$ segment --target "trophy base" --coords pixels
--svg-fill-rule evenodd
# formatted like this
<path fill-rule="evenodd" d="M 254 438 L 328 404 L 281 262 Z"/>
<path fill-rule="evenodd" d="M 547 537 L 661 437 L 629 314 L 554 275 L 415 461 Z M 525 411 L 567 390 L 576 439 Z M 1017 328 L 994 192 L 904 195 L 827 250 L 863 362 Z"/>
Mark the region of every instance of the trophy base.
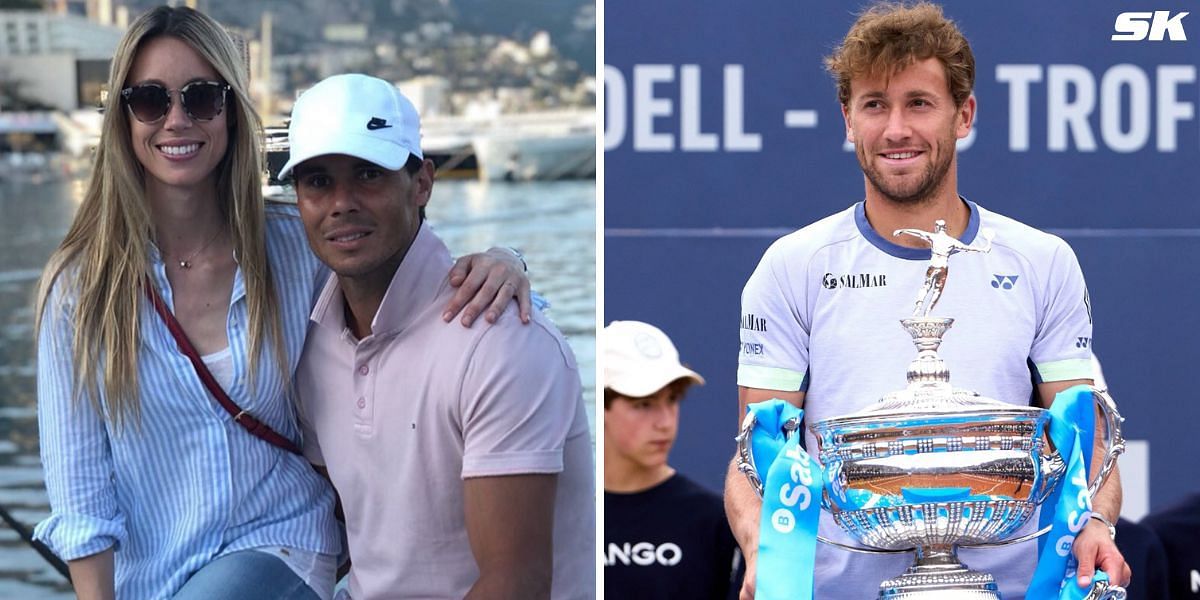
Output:
<path fill-rule="evenodd" d="M 940 564 L 934 565 L 922 565 L 918 563 L 898 577 L 884 581 L 880 586 L 879 600 L 1000 600 L 1001 597 L 993 577 L 988 573 L 972 571 L 960 563 L 955 565 Z"/>

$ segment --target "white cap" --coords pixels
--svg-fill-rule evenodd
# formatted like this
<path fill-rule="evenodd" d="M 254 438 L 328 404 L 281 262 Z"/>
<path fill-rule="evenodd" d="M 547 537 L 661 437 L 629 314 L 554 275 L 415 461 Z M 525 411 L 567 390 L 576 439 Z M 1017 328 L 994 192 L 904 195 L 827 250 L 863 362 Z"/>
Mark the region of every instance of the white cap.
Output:
<path fill-rule="evenodd" d="M 614 321 L 605 327 L 602 340 L 604 345 L 604 387 L 624 396 L 635 398 L 649 396 L 677 379 L 687 378 L 702 386 L 705 382 L 702 376 L 680 364 L 678 351 L 666 334 L 652 325 L 637 321 Z"/>
<path fill-rule="evenodd" d="M 326 78 L 300 95 L 294 105 L 288 130 L 290 157 L 277 176 L 283 180 L 297 164 L 317 156 L 332 154 L 342 154 L 357 157 L 393 171 L 400 170 L 412 154 L 421 159 L 419 117 L 413 104 L 392 84 L 384 80 L 360 74 L 344 74 Z"/>

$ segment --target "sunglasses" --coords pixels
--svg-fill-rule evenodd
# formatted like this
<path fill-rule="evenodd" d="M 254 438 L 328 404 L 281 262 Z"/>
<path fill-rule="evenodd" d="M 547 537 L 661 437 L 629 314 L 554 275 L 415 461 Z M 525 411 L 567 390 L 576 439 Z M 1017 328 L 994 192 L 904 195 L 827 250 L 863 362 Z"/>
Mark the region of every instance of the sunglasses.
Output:
<path fill-rule="evenodd" d="M 221 114 L 225 104 L 226 93 L 231 89 L 229 85 L 212 81 L 195 81 L 182 86 L 178 91 L 182 106 L 190 119 L 198 121 L 209 121 Z M 153 83 L 146 83 L 125 88 L 120 92 L 124 102 L 138 121 L 149 124 L 159 121 L 169 112 L 172 103 L 171 91 L 161 85 Z"/>

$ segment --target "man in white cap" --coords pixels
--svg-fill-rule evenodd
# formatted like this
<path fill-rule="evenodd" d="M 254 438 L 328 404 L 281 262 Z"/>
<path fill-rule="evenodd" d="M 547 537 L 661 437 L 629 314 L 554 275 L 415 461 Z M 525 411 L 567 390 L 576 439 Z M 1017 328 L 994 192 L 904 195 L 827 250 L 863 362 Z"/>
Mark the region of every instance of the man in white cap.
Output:
<path fill-rule="evenodd" d="M 297 379 L 306 457 L 327 469 L 344 509 L 351 560 L 349 590 L 354 599 L 419 597 L 490 598 L 588 598 L 594 596 L 594 494 L 592 454 L 576 362 L 561 334 L 535 309 L 527 327 L 513 314 L 502 315 L 489 327 L 464 328 L 444 322 L 441 308 L 454 291 L 446 275 L 452 263 L 448 250 L 421 214 L 433 191 L 434 169 L 419 147 L 419 118 L 412 104 L 389 82 L 362 75 L 338 75 L 318 83 L 296 101 L 289 130 L 291 155 L 280 176 L 293 175 L 299 211 L 314 253 L 333 270 L 315 305 Z"/>
<path fill-rule="evenodd" d="M 670 339 L 658 328 L 639 321 L 614 321 L 604 329 L 604 453 L 605 523 L 604 532 L 605 596 L 613 598 L 676 598 L 723 599 L 740 584 L 734 581 L 736 544 L 727 523 L 721 498 L 677 473 L 666 461 L 678 428 L 679 404 L 691 384 L 704 385 L 704 378 L 681 364 L 678 353 Z"/>

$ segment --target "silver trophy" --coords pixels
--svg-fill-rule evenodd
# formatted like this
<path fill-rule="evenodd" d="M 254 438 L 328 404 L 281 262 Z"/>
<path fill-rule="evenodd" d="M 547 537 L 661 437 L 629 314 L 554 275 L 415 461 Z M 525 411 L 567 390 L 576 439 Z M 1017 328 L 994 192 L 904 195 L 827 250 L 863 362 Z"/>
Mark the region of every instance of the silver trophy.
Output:
<path fill-rule="evenodd" d="M 933 232 L 903 229 L 893 235 L 913 235 L 929 241 L 933 254 L 912 318 L 900 320 L 917 347 L 917 357 L 909 364 L 906 388 L 886 395 L 875 405 L 851 415 L 827 419 L 813 425 L 825 478 L 823 506 L 846 532 L 864 546 L 852 546 L 818 537 L 819 541 L 853 551 L 871 553 L 915 552 L 915 561 L 906 572 L 882 582 L 878 598 L 891 600 L 976 599 L 998 600 L 1000 596 L 992 575 L 967 568 L 957 557 L 957 548 L 1006 545 L 1026 541 L 1049 532 L 1049 527 L 1024 537 L 1013 537 L 1060 482 L 1067 468 L 1061 453 L 1048 440 L 1049 413 L 1045 409 L 1008 404 L 951 386 L 949 369 L 936 351 L 955 320 L 928 316 L 946 283 L 949 255 L 961 252 L 989 252 L 992 235 L 985 231 L 983 246 L 969 246 L 946 234 L 944 221 L 938 221 Z M 1092 388 L 1104 415 L 1106 451 L 1101 472 L 1088 486 L 1092 495 L 1103 484 L 1124 448 L 1120 415 L 1106 391 Z M 747 442 L 755 423 L 749 414 L 739 436 L 739 465 L 761 496 L 762 490 Z M 1097 583 L 1088 598 L 1123 600 L 1126 592 L 1118 586 Z"/>

